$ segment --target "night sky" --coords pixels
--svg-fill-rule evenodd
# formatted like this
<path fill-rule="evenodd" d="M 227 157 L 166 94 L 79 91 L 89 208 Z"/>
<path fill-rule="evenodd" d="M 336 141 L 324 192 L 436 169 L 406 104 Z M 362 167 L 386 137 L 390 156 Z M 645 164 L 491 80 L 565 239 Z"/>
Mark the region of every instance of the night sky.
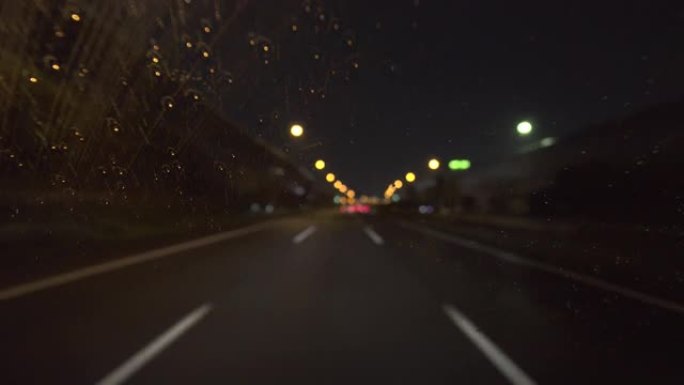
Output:
<path fill-rule="evenodd" d="M 653 104 L 682 98 L 684 85 L 684 3 L 676 1 L 510 1 L 459 0 L 455 1 L 417 0 L 294 2 L 266 1 L 248 2 L 226 34 L 241 34 L 243 28 L 270 39 L 278 53 L 258 77 L 244 85 L 248 97 L 238 110 L 226 112 L 240 123 L 254 128 L 258 135 L 291 153 L 306 166 L 319 157 L 326 160 L 330 169 L 358 192 L 380 195 L 386 185 L 409 170 L 424 174 L 428 157 L 473 159 L 474 165 L 490 162 L 518 150 L 525 142 L 549 136 L 557 137 L 606 119 L 620 117 Z M 290 121 L 301 121 L 306 127 L 306 137 L 296 144 L 285 134 Z M 515 125 L 522 120 L 531 120 L 536 130 L 532 137 L 523 139 L 515 136 Z"/>

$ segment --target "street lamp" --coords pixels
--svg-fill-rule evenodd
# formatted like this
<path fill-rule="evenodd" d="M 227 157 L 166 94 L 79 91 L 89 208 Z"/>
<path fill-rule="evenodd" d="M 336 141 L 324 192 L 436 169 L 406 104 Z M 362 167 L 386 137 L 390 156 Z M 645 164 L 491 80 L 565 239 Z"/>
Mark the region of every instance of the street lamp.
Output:
<path fill-rule="evenodd" d="M 428 164 L 428 168 L 432 170 L 436 170 L 439 169 L 440 165 L 439 159 L 433 158 L 429 160 Z"/>
<path fill-rule="evenodd" d="M 529 135 L 532 131 L 533 128 L 531 123 L 527 121 L 521 121 L 517 126 L 517 131 L 519 135 L 524 136 Z"/>
<path fill-rule="evenodd" d="M 290 128 L 290 132 L 291 136 L 296 137 L 301 137 L 303 134 L 304 130 L 302 126 L 298 124 L 293 124 Z"/>

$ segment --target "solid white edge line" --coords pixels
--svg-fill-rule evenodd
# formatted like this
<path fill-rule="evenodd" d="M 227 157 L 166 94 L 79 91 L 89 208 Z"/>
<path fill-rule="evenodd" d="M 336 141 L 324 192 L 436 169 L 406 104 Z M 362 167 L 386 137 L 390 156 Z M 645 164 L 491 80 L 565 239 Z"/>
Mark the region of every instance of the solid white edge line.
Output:
<path fill-rule="evenodd" d="M 463 314 L 450 304 L 445 304 L 442 309 L 449 318 L 463 333 L 487 358 L 496 368 L 511 384 L 518 385 L 534 385 L 535 381 L 533 380 L 520 368 L 499 348 L 485 335 L 466 317 Z"/>
<path fill-rule="evenodd" d="M 298 244 L 302 242 L 315 232 L 317 229 L 317 227 L 313 225 L 308 227 L 296 235 L 293 239 L 293 243 Z"/>
<path fill-rule="evenodd" d="M 590 276 L 544 263 L 531 260 L 521 257 L 516 254 L 478 243 L 478 242 L 442 232 L 422 226 L 418 226 L 407 222 L 402 222 L 401 226 L 418 231 L 478 252 L 486 253 L 502 260 L 542 271 L 581 283 L 588 286 L 615 293 L 634 300 L 650 305 L 658 307 L 678 313 L 684 314 L 684 305 L 678 303 L 671 300 L 659 298 L 642 292 L 615 284 Z"/>
<path fill-rule="evenodd" d="M 130 266 L 157 259 L 181 252 L 197 248 L 260 231 L 273 224 L 273 221 L 267 222 L 228 231 L 169 246 L 126 257 L 118 258 L 112 261 L 79 269 L 69 272 L 11 287 L 0 291 L 0 301 L 5 301 L 46 289 L 67 284 L 78 280 L 124 268 Z"/>
<path fill-rule="evenodd" d="M 379 245 L 383 245 L 384 241 L 382 237 L 369 226 L 365 226 L 363 230 L 366 234 L 375 244 Z"/>
<path fill-rule="evenodd" d="M 204 304 L 187 315 L 170 328 L 107 375 L 101 380 L 97 382 L 97 385 L 117 385 L 123 383 L 177 339 L 203 318 L 212 308 L 211 304 Z"/>

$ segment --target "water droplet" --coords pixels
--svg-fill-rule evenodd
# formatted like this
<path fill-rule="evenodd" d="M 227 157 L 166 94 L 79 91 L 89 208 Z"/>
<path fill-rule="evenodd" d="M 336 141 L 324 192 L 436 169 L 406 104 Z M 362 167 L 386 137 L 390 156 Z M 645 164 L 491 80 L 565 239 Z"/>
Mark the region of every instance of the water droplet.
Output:
<path fill-rule="evenodd" d="M 107 117 L 106 119 L 105 117 L 105 124 L 107 129 L 114 133 L 119 133 L 121 130 L 119 123 L 115 118 L 111 117 Z"/>
<path fill-rule="evenodd" d="M 172 97 L 170 96 L 165 96 L 161 98 L 160 102 L 163 108 L 167 110 L 170 110 L 174 108 L 174 101 Z"/>
<path fill-rule="evenodd" d="M 190 99 L 191 99 L 196 102 L 200 100 L 201 98 L 200 94 L 197 90 L 193 89 L 189 89 L 185 91 L 185 96 Z"/>

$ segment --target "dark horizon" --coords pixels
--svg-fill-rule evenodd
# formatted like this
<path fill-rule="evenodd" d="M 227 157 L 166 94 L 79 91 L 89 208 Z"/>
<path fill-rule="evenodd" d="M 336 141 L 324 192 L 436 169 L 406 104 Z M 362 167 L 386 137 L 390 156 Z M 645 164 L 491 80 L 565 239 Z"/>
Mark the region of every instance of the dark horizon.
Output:
<path fill-rule="evenodd" d="M 288 53 L 276 65 L 281 74 L 276 80 L 303 85 L 303 94 L 299 96 L 297 87 L 289 87 L 290 119 L 304 121 L 310 130 L 301 148 L 279 132 L 287 128 L 286 121 L 272 122 L 273 126 L 260 128 L 256 117 L 267 115 L 271 109 L 283 110 L 283 101 L 275 100 L 238 120 L 280 146 L 292 149 L 303 165 L 310 167 L 313 159 L 324 158 L 351 185 L 368 194 L 380 194 L 388 182 L 410 169 L 421 173 L 429 156 L 470 158 L 481 164 L 505 154 L 513 154 L 531 138 L 520 139 L 515 136 L 515 124 L 524 119 L 535 123 L 534 138 L 559 137 L 606 120 L 622 118 L 648 106 L 680 99 L 684 88 L 684 52 L 676 47 L 684 46 L 684 9 L 680 3 L 664 1 L 645 3 L 632 2 L 617 5 L 584 1 L 561 5 L 539 1 L 507 2 L 381 1 L 370 4 L 339 1 L 323 3 L 312 2 L 308 13 L 303 2 L 300 8 L 282 5 L 290 14 L 272 26 L 258 21 L 271 19 L 262 7 L 245 7 L 245 20 L 253 20 L 257 33 L 283 41 L 275 48 Z M 325 74 L 333 67 L 340 72 L 339 61 L 352 57 L 359 67 L 349 71 L 350 81 L 336 81 Z M 295 20 L 300 30 L 290 33 L 286 20 Z M 355 38 L 352 48 L 340 43 L 347 35 Z M 340 31 L 330 29 L 329 20 L 340 21 Z M 309 57 L 314 51 L 321 54 L 320 65 Z M 325 23 L 315 19 L 319 13 L 326 16 Z M 320 92 L 327 94 L 325 100 L 318 99 Z M 305 95 L 310 86 L 314 93 Z M 311 75 L 301 73 L 310 68 Z"/>

